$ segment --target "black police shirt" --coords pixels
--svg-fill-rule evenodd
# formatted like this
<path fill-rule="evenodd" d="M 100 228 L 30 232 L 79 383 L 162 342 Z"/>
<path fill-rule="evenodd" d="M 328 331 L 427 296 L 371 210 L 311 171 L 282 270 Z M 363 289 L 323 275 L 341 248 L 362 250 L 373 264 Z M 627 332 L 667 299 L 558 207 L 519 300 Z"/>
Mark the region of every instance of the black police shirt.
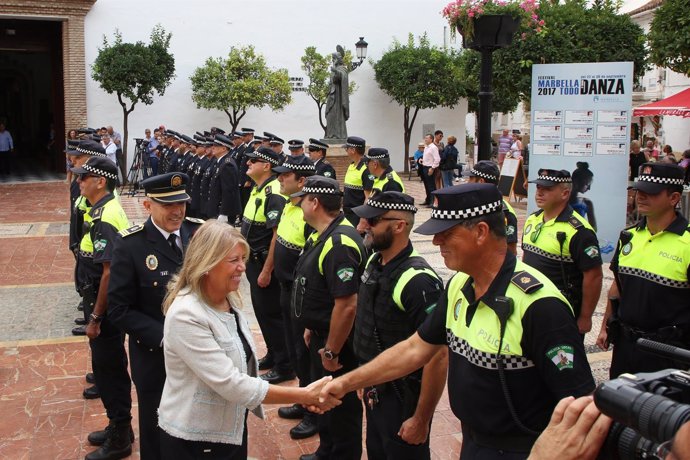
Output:
<path fill-rule="evenodd" d="M 361 261 L 365 254 L 360 254 L 355 248 L 343 244 L 342 246 L 332 248 L 325 256 L 322 264 L 323 272 L 329 291 L 334 298 L 345 297 L 358 293 L 361 275 L 360 270 Z"/>
<path fill-rule="evenodd" d="M 533 430 L 541 431 L 546 427 L 555 406 L 561 398 L 572 395 L 578 397 L 591 393 L 595 387 L 589 363 L 571 311 L 563 302 L 554 297 L 546 297 L 532 303 L 522 318 L 523 334 L 520 344 L 523 356 L 533 362 L 535 366 L 519 369 L 506 369 L 505 373 L 511 398 L 521 422 Z M 449 370 L 448 379 L 449 397 L 453 413 L 468 427 L 481 434 L 523 436 L 508 410 L 497 370 L 473 364 L 469 359 L 476 359 L 470 348 L 454 344 L 449 351 Z M 446 317 L 448 306 L 447 293 L 443 293 L 436 308 L 418 330 L 420 337 L 428 343 L 447 346 L 452 335 L 446 327 Z M 499 295 L 504 295 L 515 271 L 516 258 L 512 253 L 508 253 L 502 267 L 486 293 L 480 300 L 491 299 Z M 547 354 L 551 349 L 568 344 L 573 350 L 573 366 L 560 369 Z M 477 304 L 470 278 L 463 291 L 470 302 L 466 322 L 470 323 Z"/>

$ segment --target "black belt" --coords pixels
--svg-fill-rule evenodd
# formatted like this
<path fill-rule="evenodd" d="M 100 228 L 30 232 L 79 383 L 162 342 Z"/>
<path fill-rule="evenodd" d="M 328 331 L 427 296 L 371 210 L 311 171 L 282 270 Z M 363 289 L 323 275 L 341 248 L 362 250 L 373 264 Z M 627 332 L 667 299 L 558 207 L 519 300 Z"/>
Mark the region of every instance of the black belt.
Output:
<path fill-rule="evenodd" d="M 656 341 L 678 340 L 684 337 L 690 329 L 688 326 L 680 326 L 674 325 L 661 328 L 651 331 L 641 329 L 630 326 L 620 321 L 622 336 L 629 341 L 634 342 L 639 338 L 643 338 Z"/>
<path fill-rule="evenodd" d="M 463 437 L 468 438 L 475 443 L 481 446 L 501 450 L 517 452 L 529 452 L 536 440 L 536 437 L 524 435 L 516 435 L 512 436 L 508 435 L 491 435 L 480 433 L 467 426 L 463 422 L 462 427 Z"/>

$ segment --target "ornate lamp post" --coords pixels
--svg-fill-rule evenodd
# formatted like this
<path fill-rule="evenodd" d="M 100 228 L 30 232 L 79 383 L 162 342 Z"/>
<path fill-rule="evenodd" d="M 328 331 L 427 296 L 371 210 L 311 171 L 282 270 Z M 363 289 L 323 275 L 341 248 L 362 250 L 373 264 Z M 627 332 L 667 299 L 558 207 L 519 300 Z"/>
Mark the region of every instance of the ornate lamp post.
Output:
<path fill-rule="evenodd" d="M 497 49 L 505 47 L 511 44 L 513 36 L 519 25 L 519 20 L 510 15 L 484 15 L 474 20 L 474 35 L 466 40 L 462 30 L 458 30 L 463 36 L 463 47 L 476 50 L 481 53 L 480 88 L 478 95 L 479 99 L 479 160 L 489 160 L 491 156 L 491 103 L 493 95 L 492 88 L 492 53 Z"/>
<path fill-rule="evenodd" d="M 363 63 L 366 58 L 367 52 L 368 42 L 364 41 L 364 37 L 360 37 L 358 42 L 355 44 L 356 50 L 356 56 L 360 62 L 353 62 L 351 65 L 351 71 L 355 70 L 358 67 Z"/>

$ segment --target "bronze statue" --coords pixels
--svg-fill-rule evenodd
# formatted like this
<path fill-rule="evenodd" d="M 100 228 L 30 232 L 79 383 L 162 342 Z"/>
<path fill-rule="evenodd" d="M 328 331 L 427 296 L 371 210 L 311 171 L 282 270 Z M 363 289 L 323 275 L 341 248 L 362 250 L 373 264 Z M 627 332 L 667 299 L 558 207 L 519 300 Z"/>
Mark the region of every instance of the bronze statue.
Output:
<path fill-rule="evenodd" d="M 333 64 L 331 71 L 330 87 L 326 105 L 326 109 L 325 113 L 327 125 L 326 126 L 326 139 L 338 139 L 345 140 L 347 136 L 346 122 L 349 118 L 348 70 L 344 64 L 343 59 L 345 53 L 343 47 L 339 45 L 336 48 L 337 52 L 332 54 Z"/>

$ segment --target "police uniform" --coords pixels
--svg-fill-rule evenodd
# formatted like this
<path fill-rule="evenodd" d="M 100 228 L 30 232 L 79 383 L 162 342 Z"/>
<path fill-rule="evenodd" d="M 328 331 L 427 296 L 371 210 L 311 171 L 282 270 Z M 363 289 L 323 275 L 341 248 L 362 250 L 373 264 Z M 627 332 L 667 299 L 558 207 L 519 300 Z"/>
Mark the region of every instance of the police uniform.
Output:
<path fill-rule="evenodd" d="M 202 180 L 211 160 L 210 156 L 202 156 L 194 165 L 194 172 L 193 177 L 190 177 L 190 192 L 191 202 L 187 214 L 191 217 L 201 217 L 201 190 Z"/>
<path fill-rule="evenodd" d="M 208 218 L 214 218 L 221 215 L 229 218 L 230 222 L 234 223 L 235 219 L 241 212 L 239 191 L 237 187 L 238 181 L 238 171 L 236 163 L 227 151 L 222 157 L 218 158 L 216 165 L 215 171 L 211 177 L 209 183 L 210 193 L 207 214 Z M 229 140 L 226 136 L 218 135 L 215 142 L 228 148 Z"/>
<path fill-rule="evenodd" d="M 316 175 L 332 178 L 337 180 L 336 172 L 332 165 L 326 160 L 326 153 L 329 145 L 314 138 L 310 138 L 309 141 L 308 150 L 311 152 L 317 151 L 321 151 L 323 156 L 318 160 L 314 161 L 314 165 L 316 169 Z"/>
<path fill-rule="evenodd" d="M 281 375 L 290 375 L 292 371 L 284 337 L 284 324 L 280 307 L 280 285 L 275 276 L 271 276 L 269 286 L 261 288 L 258 284 L 258 277 L 262 270 L 268 254 L 273 234 L 273 229 L 277 227 L 287 199 L 284 195 L 280 195 L 280 184 L 275 176 L 270 176 L 264 183 L 256 185 L 252 190 L 243 213 L 241 231 L 250 246 L 250 255 L 246 269 L 247 280 L 249 281 L 252 304 L 268 350 L 267 357 L 273 361 L 275 372 Z M 247 154 L 248 159 L 256 159 L 268 162 L 275 167 L 281 162 L 279 156 L 269 148 L 261 147 L 255 152 Z"/>
<path fill-rule="evenodd" d="M 562 212 L 554 219 L 544 222 L 543 210 L 539 210 L 529 216 L 525 223 L 522 240 L 523 262 L 535 268 L 547 276 L 557 286 L 570 302 L 577 319 L 580 315 L 583 292 L 583 272 L 603 265 L 595 232 L 587 220 L 574 211 L 570 205 L 566 205 Z M 538 177 L 533 182 L 539 185 L 549 186 L 571 182 L 570 174 L 566 171 L 542 169 Z"/>
<path fill-rule="evenodd" d="M 357 362 L 350 340 L 346 341 L 339 352 L 338 361 L 342 368 L 334 372 L 325 371 L 319 351 L 326 346 L 330 328 L 331 316 L 336 298 L 351 296 L 359 291 L 359 280 L 365 264 L 365 251 L 361 237 L 341 212 L 321 234 L 314 233 L 307 243 L 295 269 L 292 298 L 292 313 L 302 326 L 311 331 L 309 347 L 313 379 L 317 380 L 327 374 L 337 377 L 357 367 Z M 344 395 L 341 405 L 318 417 L 320 444 L 316 454 L 317 458 L 359 459 L 361 455 L 362 408 L 355 392 Z M 306 180 L 303 190 L 290 196 L 297 197 L 310 194 L 327 195 L 341 195 L 337 181 L 314 175 Z"/>
<path fill-rule="evenodd" d="M 405 192 L 405 188 L 403 183 L 396 171 L 389 165 L 379 177 L 375 177 L 372 186 L 372 193 L 377 193 L 389 191 Z M 390 159 L 389 154 L 387 149 L 383 148 L 370 148 L 365 157 L 367 161 L 371 160 Z"/>
<path fill-rule="evenodd" d="M 309 356 L 303 337 L 304 328 L 293 322 L 290 311 L 290 305 L 294 270 L 308 237 L 315 230 L 304 221 L 303 212 L 298 199 L 287 200 L 277 228 L 277 237 L 274 252 L 274 274 L 281 286 L 280 301 L 284 325 L 285 341 L 292 366 L 299 379 L 300 386 L 306 386 L 311 382 Z M 282 165 L 273 168 L 273 172 L 278 173 L 298 172 L 306 176 L 313 175 L 315 171 L 313 163 L 304 154 L 296 157 L 289 156 Z"/>
<path fill-rule="evenodd" d="M 497 186 L 500 175 L 498 166 L 495 162 L 487 160 L 481 160 L 474 165 L 471 169 L 463 172 L 461 176 L 468 177 L 482 178 L 485 182 L 493 184 Z M 508 244 L 516 244 L 518 240 L 517 235 L 518 223 L 516 214 L 512 206 L 503 198 L 503 211 L 506 222 L 506 240 Z"/>
<path fill-rule="evenodd" d="M 555 285 L 543 274 L 516 259 L 510 251 L 506 251 L 502 265 L 486 293 L 480 298 L 475 298 L 473 279 L 460 271 L 451 279 L 438 305 L 418 331 L 422 340 L 432 344 L 447 344 L 449 348 L 448 394 L 452 411 L 461 420 L 463 433 L 462 458 L 526 458 L 537 436 L 547 425 L 554 407 L 561 398 L 572 395 L 576 397 L 591 393 L 594 389 L 594 383 L 583 345 L 574 321 L 572 310 Z M 464 220 L 502 211 L 502 198 L 495 185 L 474 183 L 434 191 L 437 204 L 432 209 L 431 219 L 419 227 L 416 232 L 427 235 L 439 234 Z M 507 400 L 512 402 L 515 416 L 511 414 Z"/>
<path fill-rule="evenodd" d="M 358 219 L 351 209 L 354 207 L 364 204 L 365 198 L 365 191 L 372 190 L 374 178 L 369 172 L 366 165 L 366 161 L 363 157 L 357 164 L 353 162 L 348 166 L 344 180 L 343 210 L 348 220 L 354 225 L 358 224 Z M 365 148 L 365 139 L 352 136 L 347 138 L 346 147 L 361 148 Z"/>
<path fill-rule="evenodd" d="M 213 211 L 210 204 L 210 184 L 211 178 L 215 171 L 218 161 L 218 159 L 214 157 L 210 157 L 200 182 L 200 205 L 199 209 L 201 218 L 209 218 L 209 212 Z"/>
<path fill-rule="evenodd" d="M 412 335 L 435 307 L 443 288 L 442 281 L 425 260 L 414 249 L 409 241 L 407 246 L 384 265 L 378 252 L 374 253 L 368 260 L 359 290 L 354 330 L 354 349 L 360 364 L 368 363 L 382 352 Z M 408 444 L 398 436 L 401 425 L 414 414 L 421 390 L 422 371 L 419 370 L 403 378 L 364 390 L 367 425 L 366 437 L 367 453 L 370 458 L 391 459 L 430 459 L 429 438 L 419 445 Z M 397 192 L 381 192 L 372 196 L 365 205 L 352 209 L 361 218 L 374 218 L 392 210 L 416 213 L 413 197 Z"/>
<path fill-rule="evenodd" d="M 178 250 L 180 244 L 182 252 L 186 248 L 194 232 L 203 221 L 186 217 L 179 230 L 178 249 L 174 249 L 150 216 L 143 225 L 137 225 L 120 232 L 120 238 L 113 254 L 108 295 L 109 301 L 109 317 L 123 331 L 129 335 L 129 352 L 132 376 L 137 392 L 139 411 L 140 450 L 142 460 L 161 458 L 159 448 L 159 434 L 157 424 L 157 411 L 165 379 L 165 369 L 162 345 L 164 317 L 161 308 L 168 282 L 181 266 L 182 258 Z M 149 198 L 164 203 L 171 203 L 188 200 L 189 196 L 184 192 L 189 179 L 182 173 L 169 173 L 147 179 L 141 183 Z"/>
<path fill-rule="evenodd" d="M 113 250 L 116 240 L 117 232 L 129 226 L 127 216 L 112 192 L 108 192 L 90 208 L 86 219 L 88 230 L 84 232 L 79 248 L 78 265 L 78 281 L 84 301 L 84 312 L 92 322 L 100 323 L 100 332 L 97 337 L 89 340 L 93 373 L 109 422 L 113 429 L 108 436 L 112 444 L 104 447 L 86 456 L 86 459 L 95 458 L 109 450 L 113 455 L 116 451 L 124 455 L 131 453 L 131 442 L 128 438 L 117 442 L 115 436 L 129 436 L 131 420 L 131 382 L 127 367 L 127 358 L 123 342 L 124 337 L 121 331 L 104 315 L 98 316 L 94 314 L 94 308 L 99 293 L 101 280 L 104 271 L 103 264 L 111 264 Z M 81 167 L 72 169 L 73 173 L 99 176 L 111 181 L 117 181 L 118 169 L 107 157 L 93 156 Z"/>
<path fill-rule="evenodd" d="M 690 230 L 687 219 L 676 211 L 676 217 L 667 228 L 654 234 L 649 231 L 646 218 L 622 232 L 611 265 L 620 295 L 620 305 L 614 319 L 620 324 L 614 325 L 618 330 L 617 339 L 610 330 L 609 337 L 614 344 L 610 373 L 612 379 L 623 373 L 652 372 L 668 368 L 687 368 L 686 364 L 648 353 L 637 348 L 635 341 L 639 338 L 646 338 L 690 349 Z M 667 189 L 682 191 L 684 170 L 674 165 L 649 163 L 642 166 L 634 188 L 653 195 Z"/>

